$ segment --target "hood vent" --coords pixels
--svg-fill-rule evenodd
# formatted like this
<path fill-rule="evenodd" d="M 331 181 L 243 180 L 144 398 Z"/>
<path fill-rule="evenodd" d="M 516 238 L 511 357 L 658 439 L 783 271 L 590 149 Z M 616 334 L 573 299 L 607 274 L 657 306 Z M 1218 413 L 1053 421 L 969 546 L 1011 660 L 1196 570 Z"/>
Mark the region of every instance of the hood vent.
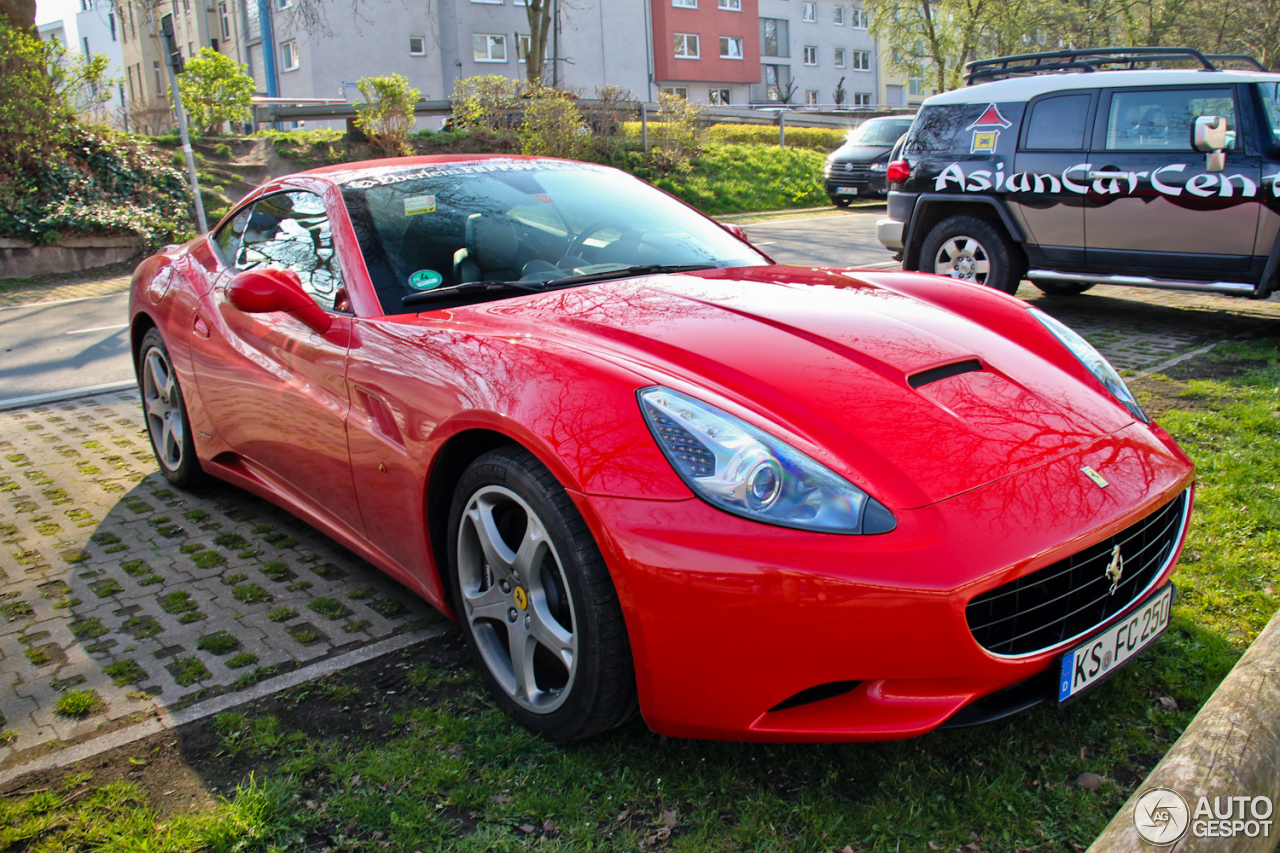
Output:
<path fill-rule="evenodd" d="M 982 371 L 984 366 L 976 359 L 971 359 L 925 370 L 908 377 L 908 383 L 914 389 L 930 383 L 969 372 Z"/>

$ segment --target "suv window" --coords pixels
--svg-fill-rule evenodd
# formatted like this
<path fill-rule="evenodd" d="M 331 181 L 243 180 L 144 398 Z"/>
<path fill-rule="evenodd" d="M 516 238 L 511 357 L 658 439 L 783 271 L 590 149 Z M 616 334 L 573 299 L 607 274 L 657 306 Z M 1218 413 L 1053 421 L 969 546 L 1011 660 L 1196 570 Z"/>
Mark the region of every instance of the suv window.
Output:
<path fill-rule="evenodd" d="M 1228 150 L 1234 148 L 1236 118 L 1232 95 L 1229 89 L 1165 90 L 1115 92 L 1111 98 L 1106 135 L 1106 150 L 1155 151 L 1193 151 L 1192 132 L 1195 118 L 1206 115 L 1226 116 L 1228 124 Z"/>
<path fill-rule="evenodd" d="M 1273 83 L 1267 82 L 1258 84 L 1258 89 L 1262 96 L 1273 139 L 1280 140 L 1280 82 Z"/>
<path fill-rule="evenodd" d="M 912 125 L 902 151 L 903 155 L 948 152 L 954 150 L 957 133 L 967 124 L 965 115 L 973 110 L 972 105 L 962 104 L 958 105 L 932 106 L 923 108 Z"/>
<path fill-rule="evenodd" d="M 263 263 L 293 271 L 299 276 L 302 287 L 320 307 L 334 311 L 337 292 L 343 285 L 334 249 L 330 224 L 320 196 L 307 192 L 287 192 L 264 197 L 255 202 L 245 227 L 235 265 L 238 270 L 245 270 Z"/>
<path fill-rule="evenodd" d="M 1034 105 L 1028 122 L 1024 148 L 1035 150 L 1078 150 L 1083 149 L 1091 94 L 1069 94 L 1043 98 Z"/>

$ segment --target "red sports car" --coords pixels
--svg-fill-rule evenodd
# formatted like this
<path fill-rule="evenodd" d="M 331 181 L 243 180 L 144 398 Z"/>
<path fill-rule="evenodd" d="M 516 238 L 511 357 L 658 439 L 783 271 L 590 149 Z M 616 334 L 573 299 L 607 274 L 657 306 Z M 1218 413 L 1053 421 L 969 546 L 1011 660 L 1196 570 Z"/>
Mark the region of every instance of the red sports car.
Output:
<path fill-rule="evenodd" d="M 546 159 L 479 156 L 378 161 L 322 169 L 271 181 L 251 194 L 208 235 L 145 260 L 134 273 L 131 336 L 149 431 L 163 474 L 182 488 L 212 474 L 293 511 L 457 619 L 497 703 L 527 727 L 556 740 L 587 736 L 641 713 L 651 728 L 673 736 L 750 740 L 830 741 L 899 738 L 1000 717 L 1041 701 L 1070 702 L 1131 659 L 1167 627 L 1173 592 L 1169 579 L 1187 531 L 1193 466 L 1090 344 L 1047 315 L 994 290 L 929 275 L 777 266 L 742 236 L 650 186 L 611 168 Z"/>

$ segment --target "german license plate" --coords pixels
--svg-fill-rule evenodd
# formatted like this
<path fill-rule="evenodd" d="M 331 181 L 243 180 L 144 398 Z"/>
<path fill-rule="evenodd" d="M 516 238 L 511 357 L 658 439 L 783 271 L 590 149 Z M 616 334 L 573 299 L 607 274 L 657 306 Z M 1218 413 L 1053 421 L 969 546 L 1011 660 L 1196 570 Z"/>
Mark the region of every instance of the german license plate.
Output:
<path fill-rule="evenodd" d="M 1168 626 L 1174 591 L 1173 585 L 1169 584 L 1133 611 L 1123 620 L 1064 654 L 1061 665 L 1058 698 L 1061 703 L 1086 690 L 1119 669 L 1162 634 Z"/>
<path fill-rule="evenodd" d="M 837 187 L 837 195 L 859 195 L 859 187 Z"/>

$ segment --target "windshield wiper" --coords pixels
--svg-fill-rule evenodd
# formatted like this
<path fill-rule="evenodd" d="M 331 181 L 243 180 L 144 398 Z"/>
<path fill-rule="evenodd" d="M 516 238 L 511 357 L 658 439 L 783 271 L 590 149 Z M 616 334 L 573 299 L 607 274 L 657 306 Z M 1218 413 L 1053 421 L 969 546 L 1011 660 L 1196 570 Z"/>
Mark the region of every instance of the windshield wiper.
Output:
<path fill-rule="evenodd" d="M 546 286 L 540 282 L 508 281 L 476 281 L 461 283 L 457 285 L 409 294 L 402 298 L 402 307 L 412 307 L 455 295 L 473 293 L 480 291 L 512 289 L 534 292 L 542 292 Z"/>
<path fill-rule="evenodd" d="M 663 273 L 675 273 L 718 268 L 715 264 L 702 263 L 700 264 L 666 265 L 655 264 L 651 265 L 635 265 L 617 269 L 553 279 L 544 284 L 548 288 L 643 275 Z"/>

